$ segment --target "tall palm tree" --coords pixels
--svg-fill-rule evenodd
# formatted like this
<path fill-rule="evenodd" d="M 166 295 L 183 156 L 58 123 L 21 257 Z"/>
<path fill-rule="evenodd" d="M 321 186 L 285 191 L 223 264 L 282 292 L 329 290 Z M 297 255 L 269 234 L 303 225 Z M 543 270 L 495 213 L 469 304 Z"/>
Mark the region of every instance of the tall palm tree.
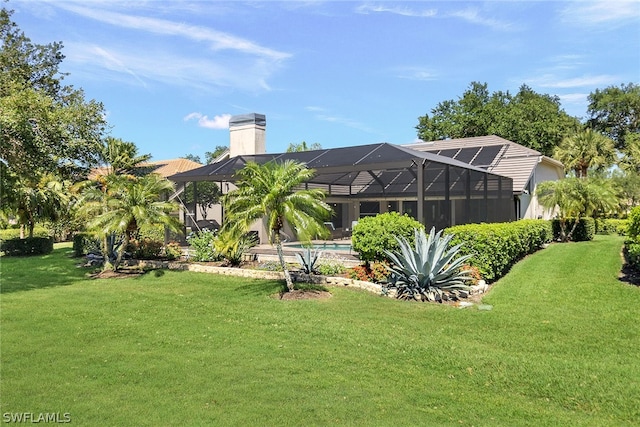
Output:
<path fill-rule="evenodd" d="M 257 220 L 265 218 L 271 244 L 275 245 L 284 274 L 288 290 L 293 290 L 293 283 L 283 255 L 280 234 L 285 224 L 289 225 L 301 241 L 309 243 L 312 238 L 326 235 L 328 231 L 323 222 L 331 216 L 332 208 L 324 202 L 325 192 L 319 189 L 301 189 L 300 185 L 312 178 L 315 173 L 303 164 L 292 160 L 288 160 L 281 163 L 271 162 L 261 165 L 250 162 L 241 170 L 237 172 L 238 181 L 236 184 L 238 188 L 225 196 L 223 201 L 227 217 L 226 227 L 237 228 L 246 231 Z"/>
<path fill-rule="evenodd" d="M 129 242 L 142 226 L 162 224 L 174 231 L 179 231 L 181 226 L 177 218 L 170 214 L 178 209 L 177 203 L 159 200 L 162 195 L 173 191 L 173 184 L 166 179 L 156 174 L 149 174 L 137 179 L 122 179 L 112 178 L 108 180 L 106 190 L 93 188 L 85 193 L 88 198 L 88 203 L 83 206 L 83 212 L 88 215 L 93 209 L 97 214 L 94 219 L 89 222 L 88 227 L 96 231 L 103 236 L 108 236 L 113 233 L 121 234 L 124 239 L 118 250 L 113 269 L 118 268 Z"/>
<path fill-rule="evenodd" d="M 602 169 L 610 166 L 615 162 L 616 158 L 615 146 L 613 140 L 589 128 L 564 139 L 554 152 L 554 157 L 575 172 L 576 177 L 581 178 L 586 178 L 588 169 L 593 168 Z"/>

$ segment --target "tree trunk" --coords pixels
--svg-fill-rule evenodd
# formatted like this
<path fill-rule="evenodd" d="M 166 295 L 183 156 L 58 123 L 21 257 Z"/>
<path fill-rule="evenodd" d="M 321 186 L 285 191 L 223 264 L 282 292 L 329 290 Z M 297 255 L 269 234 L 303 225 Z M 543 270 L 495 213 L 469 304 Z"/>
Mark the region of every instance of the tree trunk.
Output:
<path fill-rule="evenodd" d="M 566 235 L 566 241 L 569 241 L 571 238 L 578 225 L 580 221 L 580 217 L 578 216 L 577 216 L 575 221 L 570 232 Z"/>
<path fill-rule="evenodd" d="M 281 266 L 283 270 L 288 291 L 293 291 L 294 287 L 292 279 L 284 258 L 284 256 L 282 248 L 282 244 L 280 239 L 279 232 L 275 232 L 274 240 L 278 255 Z"/>

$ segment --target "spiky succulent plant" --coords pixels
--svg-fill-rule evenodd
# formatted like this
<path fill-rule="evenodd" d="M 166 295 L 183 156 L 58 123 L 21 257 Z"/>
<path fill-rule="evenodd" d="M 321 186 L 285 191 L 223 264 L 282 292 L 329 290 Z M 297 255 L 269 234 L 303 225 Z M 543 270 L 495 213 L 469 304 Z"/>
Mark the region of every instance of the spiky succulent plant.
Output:
<path fill-rule="evenodd" d="M 471 279 L 462 267 L 471 255 L 458 256 L 460 245 L 448 247 L 453 236 L 449 235 L 441 236 L 442 230 L 437 233 L 433 227 L 428 236 L 423 229 L 415 229 L 415 248 L 403 237 L 397 238 L 399 245 L 399 252 L 384 251 L 393 265 L 388 267 L 391 274 L 388 289 L 395 289 L 397 298 L 404 299 L 415 299 L 425 301 L 436 301 L 440 302 L 457 297 L 460 292 L 470 289 L 464 283 Z"/>
<path fill-rule="evenodd" d="M 305 248 L 305 251 L 302 253 L 296 253 L 296 255 L 300 264 L 302 272 L 306 274 L 316 274 L 318 273 L 316 264 L 319 258 L 320 258 L 321 252 L 310 248 Z"/>

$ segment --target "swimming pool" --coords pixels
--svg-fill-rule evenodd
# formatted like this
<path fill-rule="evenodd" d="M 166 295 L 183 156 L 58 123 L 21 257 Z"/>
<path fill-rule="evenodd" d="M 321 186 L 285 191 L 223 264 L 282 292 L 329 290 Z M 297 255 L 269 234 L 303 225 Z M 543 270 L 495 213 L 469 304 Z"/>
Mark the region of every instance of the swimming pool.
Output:
<path fill-rule="evenodd" d="M 325 251 L 345 252 L 349 253 L 352 252 L 351 242 L 346 243 L 328 242 L 314 242 L 311 247 L 312 249 Z M 300 249 L 304 249 L 308 246 L 298 243 L 289 243 L 285 244 L 285 248 Z"/>

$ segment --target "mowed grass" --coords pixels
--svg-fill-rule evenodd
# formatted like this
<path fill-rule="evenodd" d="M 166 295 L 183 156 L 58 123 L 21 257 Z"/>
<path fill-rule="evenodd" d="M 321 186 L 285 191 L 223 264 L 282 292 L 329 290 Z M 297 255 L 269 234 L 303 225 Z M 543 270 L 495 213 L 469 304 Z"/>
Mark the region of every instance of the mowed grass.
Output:
<path fill-rule="evenodd" d="M 126 279 L 88 280 L 63 247 L 46 257 L 1 259 L 1 413 L 69 413 L 73 425 L 358 425 L 613 426 L 638 425 L 640 418 L 640 289 L 619 281 L 621 237 L 598 237 L 592 242 L 553 245 L 521 262 L 483 299 L 493 310 L 463 309 L 447 306 L 396 301 L 361 291 L 331 287 L 333 297 L 327 300 L 283 301 L 271 297 L 282 289 L 282 283 L 185 272 L 167 272 Z"/>

